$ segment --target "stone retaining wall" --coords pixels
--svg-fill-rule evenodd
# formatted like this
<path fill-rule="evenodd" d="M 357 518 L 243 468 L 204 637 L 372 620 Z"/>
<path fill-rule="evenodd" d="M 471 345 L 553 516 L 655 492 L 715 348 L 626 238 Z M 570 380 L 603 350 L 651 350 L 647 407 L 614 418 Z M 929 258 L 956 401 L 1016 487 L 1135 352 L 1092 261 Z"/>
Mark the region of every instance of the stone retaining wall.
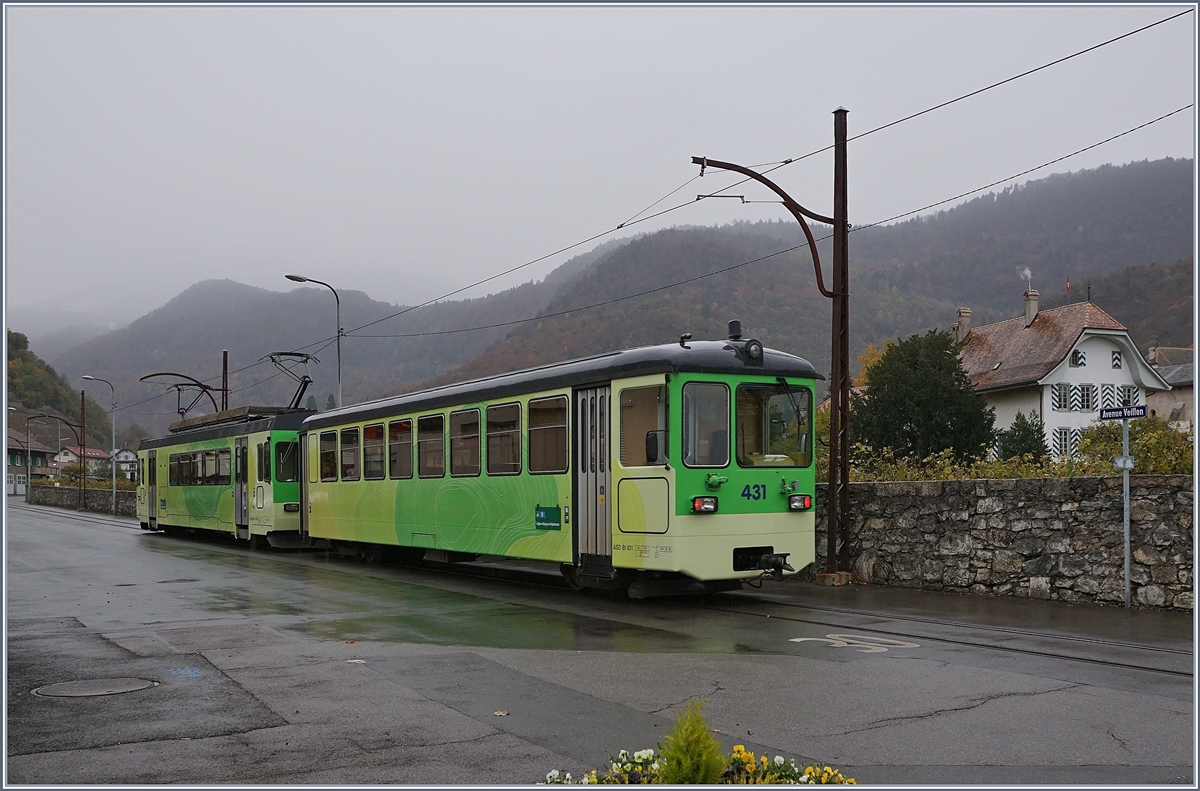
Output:
<path fill-rule="evenodd" d="M 1079 477 L 1073 478 L 967 480 L 920 482 L 866 482 L 850 484 L 851 516 L 849 556 L 857 581 L 918 588 L 1082 602 L 1124 602 L 1123 505 L 1121 477 Z M 1139 605 L 1189 610 L 1193 609 L 1193 476 L 1131 476 L 1131 600 Z M 817 562 L 807 573 L 824 570 L 826 527 L 826 484 L 817 485 Z"/>
<path fill-rule="evenodd" d="M 78 508 L 78 488 L 73 486 L 34 486 L 29 489 L 29 503 L 73 509 Z M 102 513 L 112 513 L 113 494 L 111 489 L 102 489 L 86 488 L 84 492 L 85 496 L 85 510 Z M 116 495 L 117 516 L 136 517 L 136 491 L 117 490 Z"/>

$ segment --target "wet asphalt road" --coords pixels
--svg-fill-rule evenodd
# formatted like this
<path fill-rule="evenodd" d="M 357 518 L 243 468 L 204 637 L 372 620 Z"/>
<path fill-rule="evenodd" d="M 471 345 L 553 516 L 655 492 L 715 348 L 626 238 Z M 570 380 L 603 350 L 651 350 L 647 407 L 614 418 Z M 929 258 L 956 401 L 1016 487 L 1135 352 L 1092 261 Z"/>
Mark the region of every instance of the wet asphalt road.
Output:
<path fill-rule="evenodd" d="M 8 783 L 216 783 L 534 783 L 552 768 L 574 772 L 601 765 L 610 754 L 655 745 L 685 700 L 700 695 L 721 740 L 757 751 L 831 763 L 864 784 L 1109 784 L 1194 783 L 1194 660 L 1192 619 L 1189 615 L 1033 601 L 988 599 L 866 586 L 832 589 L 792 582 L 701 600 L 629 600 L 606 594 L 569 592 L 551 578 L 540 584 L 341 559 L 326 552 L 256 551 L 245 546 L 146 533 L 130 520 L 27 506 L 10 497 L 6 520 Z M 66 681 L 126 677 L 158 682 L 146 690 L 98 697 L 56 698 L 30 694 L 36 687 Z"/>

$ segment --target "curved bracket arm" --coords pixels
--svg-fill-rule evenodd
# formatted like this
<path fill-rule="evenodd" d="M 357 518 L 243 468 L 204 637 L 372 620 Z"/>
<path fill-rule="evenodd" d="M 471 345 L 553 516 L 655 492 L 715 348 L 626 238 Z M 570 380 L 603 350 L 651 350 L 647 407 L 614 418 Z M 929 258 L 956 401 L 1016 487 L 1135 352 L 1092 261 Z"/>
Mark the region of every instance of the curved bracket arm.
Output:
<path fill-rule="evenodd" d="M 208 396 L 213 406 L 214 412 L 219 412 L 220 410 L 215 400 L 209 391 L 217 389 L 203 383 L 198 380 L 184 374 L 169 372 L 160 372 L 143 376 L 138 380 L 143 382 L 157 376 L 175 376 L 187 380 L 195 386 L 197 386 L 204 394 Z"/>
<path fill-rule="evenodd" d="M 806 216 L 816 221 L 834 225 L 834 219 L 817 214 L 806 209 L 796 202 L 785 192 L 768 178 L 740 165 L 699 157 L 693 157 L 692 162 L 703 167 L 711 167 L 739 173 L 757 181 L 773 191 L 782 198 L 784 206 L 790 211 L 801 226 L 807 239 L 813 260 L 818 288 L 823 295 L 833 299 L 834 293 L 825 287 L 816 244 L 810 229 L 804 218 Z"/>

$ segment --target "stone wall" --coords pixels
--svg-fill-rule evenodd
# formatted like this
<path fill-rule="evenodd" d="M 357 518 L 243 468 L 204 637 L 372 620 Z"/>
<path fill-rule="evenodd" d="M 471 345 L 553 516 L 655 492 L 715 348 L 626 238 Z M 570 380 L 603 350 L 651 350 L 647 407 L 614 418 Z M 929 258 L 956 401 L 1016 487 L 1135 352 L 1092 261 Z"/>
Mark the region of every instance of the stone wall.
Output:
<path fill-rule="evenodd" d="M 46 486 L 30 486 L 29 502 L 33 504 L 46 505 L 76 510 L 78 506 L 78 487 L 64 485 L 60 487 Z M 85 496 L 85 510 L 102 513 L 112 513 L 112 489 L 102 489 L 86 488 L 84 492 Z M 136 517 L 136 491 L 131 490 L 125 491 L 119 489 L 116 493 L 117 516 Z"/>
<path fill-rule="evenodd" d="M 1073 478 L 965 480 L 921 482 L 866 482 L 850 484 L 851 522 L 849 545 L 850 566 L 859 582 L 981 594 L 1039 598 L 1074 602 L 1121 603 L 1124 598 L 1123 504 L 1121 477 L 1081 477 Z M 1193 476 L 1131 476 L 1131 601 L 1139 605 L 1189 610 L 1193 609 Z M 827 484 L 817 486 L 817 562 L 807 573 L 824 570 Z"/>

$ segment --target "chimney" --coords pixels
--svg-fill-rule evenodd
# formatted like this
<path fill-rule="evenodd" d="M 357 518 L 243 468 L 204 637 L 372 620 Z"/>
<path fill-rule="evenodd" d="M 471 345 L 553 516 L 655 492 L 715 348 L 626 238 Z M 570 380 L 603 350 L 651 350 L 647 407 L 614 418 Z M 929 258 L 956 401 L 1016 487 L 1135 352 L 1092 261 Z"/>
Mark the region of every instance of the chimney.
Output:
<path fill-rule="evenodd" d="M 957 309 L 957 316 L 958 320 L 953 326 L 953 336 L 955 341 L 960 343 L 965 341 L 970 331 L 971 316 L 972 312 L 970 308 L 962 307 Z"/>
<path fill-rule="evenodd" d="M 1024 295 L 1025 299 L 1025 326 L 1028 327 L 1032 324 L 1038 313 L 1038 292 L 1030 288 L 1026 290 Z"/>

